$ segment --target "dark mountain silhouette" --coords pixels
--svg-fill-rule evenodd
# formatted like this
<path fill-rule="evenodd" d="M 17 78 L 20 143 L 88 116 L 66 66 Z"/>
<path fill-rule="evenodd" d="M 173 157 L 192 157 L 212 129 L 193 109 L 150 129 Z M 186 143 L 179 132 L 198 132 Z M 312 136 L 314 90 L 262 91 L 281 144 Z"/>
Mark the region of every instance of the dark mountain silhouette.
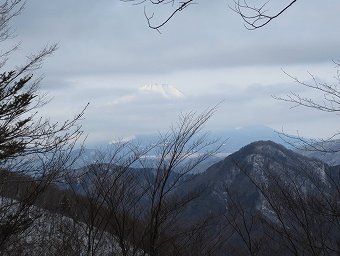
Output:
<path fill-rule="evenodd" d="M 191 206 L 190 215 L 193 217 L 201 217 L 208 214 L 217 213 L 222 213 L 226 211 L 227 203 L 226 191 L 227 189 L 237 194 L 243 204 L 248 207 L 258 209 L 265 208 L 259 188 L 255 184 L 262 186 L 268 186 L 274 178 L 280 181 L 288 184 L 293 181 L 300 186 L 300 190 L 310 194 L 316 186 L 310 182 L 311 179 L 323 184 L 328 184 L 328 175 L 331 171 L 330 167 L 318 160 L 308 158 L 271 141 L 259 141 L 250 144 L 242 148 L 238 151 L 230 155 L 223 160 L 211 166 L 203 173 L 195 177 L 190 183 L 189 188 L 205 187 L 205 191 L 200 200 Z"/>

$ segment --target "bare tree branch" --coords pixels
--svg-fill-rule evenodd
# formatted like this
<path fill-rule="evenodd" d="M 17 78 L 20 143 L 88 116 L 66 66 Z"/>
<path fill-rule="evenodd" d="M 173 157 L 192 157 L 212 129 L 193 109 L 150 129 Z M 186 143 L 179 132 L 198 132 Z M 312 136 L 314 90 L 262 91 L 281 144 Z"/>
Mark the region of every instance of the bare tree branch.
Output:
<path fill-rule="evenodd" d="M 271 15 L 266 13 L 268 12 L 267 5 L 270 1 L 270 0 L 266 2 L 260 6 L 251 6 L 248 2 L 247 0 L 234 0 L 234 6 L 230 6 L 230 7 L 235 13 L 239 14 L 242 19 L 244 22 L 244 26 L 249 30 L 254 30 L 262 27 L 268 24 L 268 23 L 282 15 L 285 11 L 291 7 L 297 0 L 293 0 L 276 13 Z"/>
<path fill-rule="evenodd" d="M 316 96 L 312 98 L 304 96 L 296 92 L 292 91 L 284 97 L 278 96 L 272 96 L 275 99 L 293 104 L 291 108 L 302 107 L 310 108 L 312 109 L 323 112 L 339 114 L 340 110 L 340 93 L 339 89 L 340 83 L 340 67 L 339 63 L 335 62 L 336 74 L 334 78 L 335 82 L 333 83 L 328 83 L 321 80 L 311 73 L 307 72 L 310 77 L 310 81 L 302 81 L 298 78 L 284 71 L 282 71 L 296 83 L 299 87 L 306 88 Z M 340 135 L 340 131 L 336 131 L 331 135 L 326 138 L 316 139 L 308 139 L 303 137 L 297 132 L 297 136 L 288 135 L 283 131 L 278 133 L 284 140 L 294 147 L 300 149 L 311 151 L 317 151 L 325 153 L 334 153 L 340 151 L 340 147 L 329 147 L 333 145 L 336 146 L 336 140 L 338 140 Z"/>
<path fill-rule="evenodd" d="M 193 0 L 177 1 L 179 0 L 120 0 L 126 2 L 131 2 L 135 5 L 144 5 L 144 15 L 147 21 L 149 28 L 157 30 L 160 34 L 160 29 L 176 16 L 177 14 L 185 9 L 191 5 L 200 3 Z M 291 1 L 274 14 L 267 14 L 268 10 L 266 8 L 269 1 L 261 5 L 257 6 L 251 6 L 247 0 L 233 0 L 234 2 L 233 6 L 229 6 L 229 8 L 239 15 L 242 19 L 246 28 L 250 30 L 254 30 L 262 27 L 268 24 L 268 23 L 282 15 L 285 11 L 291 7 L 297 0 L 293 0 Z M 154 23 L 155 13 L 153 12 L 149 13 L 147 10 L 147 6 L 148 4 L 152 6 L 156 9 L 160 9 L 164 6 L 168 6 L 172 9 L 168 15 L 159 22 Z"/>

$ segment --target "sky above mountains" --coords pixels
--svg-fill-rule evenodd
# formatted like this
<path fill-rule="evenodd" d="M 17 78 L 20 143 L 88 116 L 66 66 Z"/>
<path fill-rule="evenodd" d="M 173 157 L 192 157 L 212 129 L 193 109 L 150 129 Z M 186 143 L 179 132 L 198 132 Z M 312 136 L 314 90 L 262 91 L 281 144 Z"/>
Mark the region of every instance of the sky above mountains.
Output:
<path fill-rule="evenodd" d="M 223 101 L 214 117 L 208 125 L 208 129 L 222 129 L 258 125 L 264 125 L 291 133 L 298 131 L 305 136 L 327 136 L 337 131 L 338 116 L 299 108 L 291 109 L 292 105 L 275 100 L 272 96 L 283 96 L 293 91 L 305 96 L 317 97 L 304 88 L 297 87 L 284 71 L 305 81 L 310 80 L 307 70 L 326 82 L 334 83 L 335 70 L 332 60 L 340 60 L 340 34 L 337 30 L 340 24 L 340 2 L 329 0 L 298 1 L 281 17 L 259 30 L 249 31 L 245 29 L 241 19 L 228 8 L 229 0 L 202 1 L 184 10 L 158 32 L 148 28 L 143 12 L 143 5 L 136 6 L 116 0 L 83 1 L 67 0 L 52 1 L 28 0 L 24 12 L 14 20 L 13 28 L 18 36 L 11 42 L 21 41 L 21 49 L 15 53 L 9 64 L 15 65 L 24 62 L 24 56 L 40 49 L 47 44 L 56 42 L 60 45 L 58 51 L 46 61 L 41 72 L 46 77 L 41 84 L 42 90 L 47 92 L 52 101 L 42 109 L 41 113 L 57 120 L 63 120 L 77 113 L 90 101 L 83 125 L 89 141 L 111 141 L 118 137 L 130 137 L 138 133 L 151 133 L 168 128 L 180 113 L 191 110 L 200 111 Z M 163 17 L 168 10 L 155 11 L 155 19 Z M 269 12 L 279 8 L 274 1 L 268 4 Z M 149 5 L 147 10 L 153 11 Z"/>

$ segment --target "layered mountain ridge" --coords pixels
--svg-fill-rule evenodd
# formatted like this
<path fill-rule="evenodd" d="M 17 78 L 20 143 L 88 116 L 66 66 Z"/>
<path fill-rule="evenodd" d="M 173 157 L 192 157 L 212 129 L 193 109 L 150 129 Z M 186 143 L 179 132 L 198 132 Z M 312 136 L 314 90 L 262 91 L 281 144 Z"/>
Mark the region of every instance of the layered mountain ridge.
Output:
<path fill-rule="evenodd" d="M 230 155 L 223 160 L 213 165 L 191 182 L 190 187 L 207 186 L 206 190 L 200 202 L 195 204 L 193 212 L 200 216 L 207 214 L 213 210 L 216 212 L 224 212 L 227 206 L 227 199 L 226 194 L 228 190 L 231 193 L 237 193 L 238 198 L 248 207 L 259 209 L 263 206 L 263 196 L 260 191 L 261 187 L 267 187 L 273 183 L 281 183 L 290 188 L 297 187 L 304 193 L 311 193 L 318 186 L 330 186 L 329 174 L 332 170 L 327 164 L 315 159 L 308 158 L 271 141 L 258 141 L 250 144 L 242 148 L 238 151 Z"/>

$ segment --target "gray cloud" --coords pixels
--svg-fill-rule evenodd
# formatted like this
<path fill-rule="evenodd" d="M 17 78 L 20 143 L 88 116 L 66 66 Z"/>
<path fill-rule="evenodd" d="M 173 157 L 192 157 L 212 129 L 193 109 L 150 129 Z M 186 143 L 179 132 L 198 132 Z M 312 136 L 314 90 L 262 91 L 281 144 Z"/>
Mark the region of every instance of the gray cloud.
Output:
<path fill-rule="evenodd" d="M 148 29 L 142 13 L 142 6 L 135 7 L 125 3 L 109 0 L 96 2 L 84 1 L 80 4 L 76 1 L 67 1 L 63 0 L 52 3 L 40 0 L 29 2 L 23 15 L 18 18 L 17 30 L 23 42 L 31 48 L 35 48 L 48 42 L 60 42 L 60 49 L 51 63 L 51 72 L 62 72 L 71 74 L 84 75 L 89 73 L 106 74 L 118 74 L 163 73 L 187 70 L 252 65 L 263 65 L 323 62 L 339 57 L 338 48 L 340 41 L 340 35 L 333 30 L 332 25 L 340 23 L 340 18 L 334 10 L 339 10 L 340 4 L 328 0 L 322 4 L 325 15 L 320 19 L 314 19 L 319 15 L 320 5 L 319 1 L 308 1 L 308 9 L 303 5 L 296 5 L 280 19 L 262 30 L 254 31 L 247 31 L 243 29 L 241 20 L 228 8 L 224 1 L 213 4 L 200 3 L 177 17 L 166 26 L 162 35 Z"/>
<path fill-rule="evenodd" d="M 211 124 L 218 128 L 258 124 L 266 124 L 277 127 L 281 124 L 296 124 L 304 119 L 308 125 L 317 127 L 320 115 L 301 111 L 290 111 L 289 107 L 272 99 L 270 95 L 283 95 L 291 91 L 291 81 L 282 72 L 280 68 L 296 71 L 298 76 L 310 68 L 324 77 L 332 59 L 340 59 L 339 51 L 340 35 L 336 29 L 340 24 L 340 2 L 330 0 L 320 1 L 299 1 L 281 17 L 260 30 L 254 31 L 245 30 L 239 17 L 228 8 L 225 1 L 203 1 L 182 12 L 163 29 L 161 35 L 147 28 L 142 6 L 135 6 L 119 1 L 110 0 L 88 1 L 62 0 L 56 1 L 30 0 L 22 15 L 17 17 L 13 25 L 18 35 L 15 41 L 22 41 L 22 50 L 18 52 L 12 60 L 15 65 L 27 54 L 38 50 L 48 43 L 59 42 L 60 48 L 53 57 L 47 60 L 41 72 L 47 75 L 41 86 L 55 99 L 41 112 L 59 120 L 67 118 L 66 114 L 75 113 L 89 101 L 91 104 L 86 114 L 84 126 L 91 135 L 91 140 L 111 140 L 116 136 L 129 136 L 139 132 L 147 132 L 165 128 L 175 119 L 179 112 L 192 109 L 200 109 L 213 105 L 222 100 L 226 100 Z M 146 84 L 156 83 L 174 86 L 184 93 L 185 98 L 179 100 L 167 99 L 163 97 L 141 97 L 137 89 Z M 273 8 L 278 8 L 275 1 Z"/>

